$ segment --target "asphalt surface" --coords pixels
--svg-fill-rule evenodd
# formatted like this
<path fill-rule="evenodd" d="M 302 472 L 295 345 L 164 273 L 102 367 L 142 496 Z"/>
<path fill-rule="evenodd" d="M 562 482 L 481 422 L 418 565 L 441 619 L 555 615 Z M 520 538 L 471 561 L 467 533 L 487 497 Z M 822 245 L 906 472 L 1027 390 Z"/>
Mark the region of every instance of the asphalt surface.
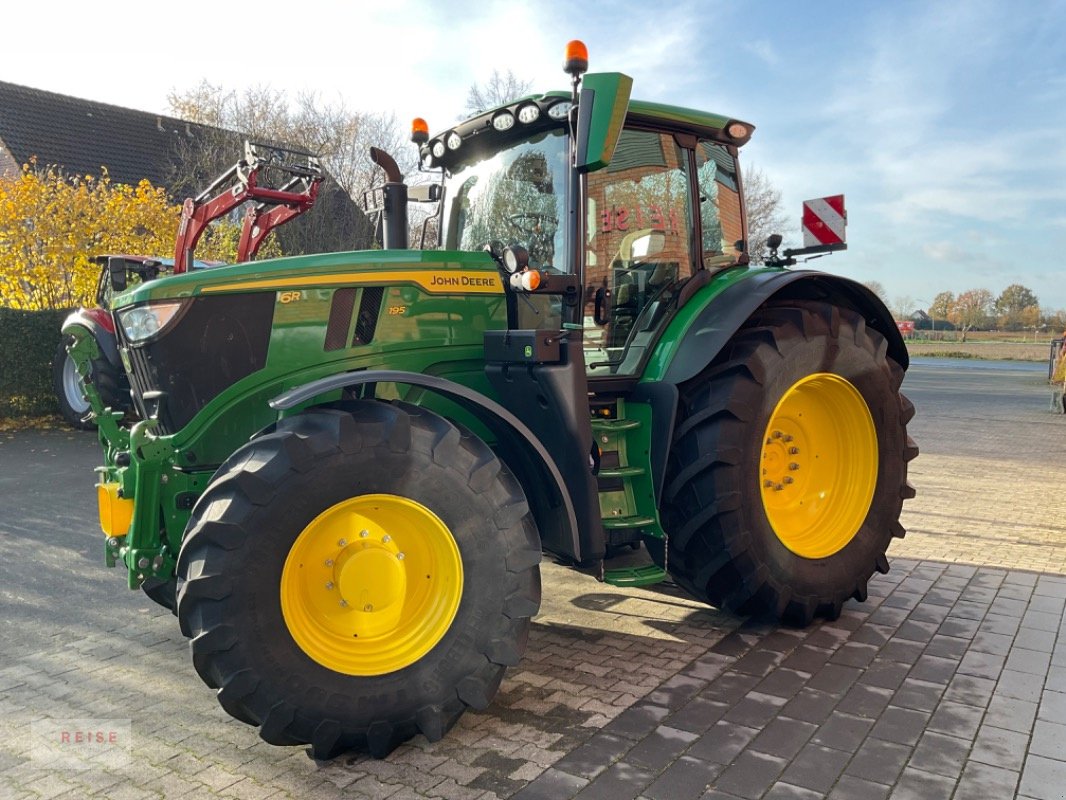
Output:
<path fill-rule="evenodd" d="M 919 410 L 910 430 L 923 450 L 910 472 L 920 494 L 904 510 L 908 537 L 893 544 L 891 573 L 874 578 L 867 603 L 849 603 L 839 620 L 799 631 L 739 618 L 697 604 L 670 587 L 623 592 L 551 563 L 544 565 L 544 607 L 534 623 L 526 656 L 508 675 L 495 702 L 484 712 L 470 713 L 438 744 L 416 738 L 380 762 L 354 752 L 329 762 L 312 761 L 304 750 L 261 743 L 253 729 L 228 717 L 196 675 L 173 617 L 124 585 L 121 573 L 103 567 L 92 482 L 98 449 L 93 434 L 48 430 L 0 436 L 0 798 L 44 797 L 429 798 L 590 798 L 672 800 L 704 798 L 1066 798 L 1066 569 L 1066 417 L 1047 412 L 1049 393 L 1040 373 L 993 365 L 917 362 L 904 385 Z M 75 743 L 55 745 L 57 732 Z"/>

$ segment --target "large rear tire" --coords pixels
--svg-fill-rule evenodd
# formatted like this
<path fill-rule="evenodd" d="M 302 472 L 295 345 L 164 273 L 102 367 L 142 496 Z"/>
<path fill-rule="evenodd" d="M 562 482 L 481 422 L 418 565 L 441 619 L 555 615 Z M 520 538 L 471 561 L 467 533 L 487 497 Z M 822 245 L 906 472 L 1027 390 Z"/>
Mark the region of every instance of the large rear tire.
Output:
<path fill-rule="evenodd" d="M 194 666 L 230 715 L 260 728 L 262 739 L 278 745 L 310 743 L 315 758 L 328 758 L 349 749 L 364 748 L 379 758 L 419 731 L 432 741 L 440 739 L 468 707 L 485 708 L 495 694 L 506 666 L 516 664 L 526 645 L 530 618 L 540 608 L 539 539 L 522 490 L 485 443 L 439 416 L 413 406 L 363 401 L 332 409 L 315 409 L 279 422 L 275 431 L 251 441 L 224 463 L 194 509 L 178 561 L 178 618 L 191 643 Z"/>
<path fill-rule="evenodd" d="M 808 624 L 816 614 L 835 619 L 847 598 L 865 599 L 870 575 L 888 570 L 886 552 L 892 538 L 905 535 L 899 520 L 903 500 L 915 495 L 907 480 L 907 464 L 919 451 L 905 431 L 914 406 L 899 392 L 904 370 L 887 355 L 887 341 L 855 312 L 826 303 L 791 301 L 761 307 L 741 328 L 720 356 L 701 374 L 682 386 L 679 413 L 664 488 L 663 519 L 669 540 L 665 559 L 662 545 L 650 547 L 652 554 L 688 592 L 712 604 L 745 614 L 768 612 L 798 626 Z"/>

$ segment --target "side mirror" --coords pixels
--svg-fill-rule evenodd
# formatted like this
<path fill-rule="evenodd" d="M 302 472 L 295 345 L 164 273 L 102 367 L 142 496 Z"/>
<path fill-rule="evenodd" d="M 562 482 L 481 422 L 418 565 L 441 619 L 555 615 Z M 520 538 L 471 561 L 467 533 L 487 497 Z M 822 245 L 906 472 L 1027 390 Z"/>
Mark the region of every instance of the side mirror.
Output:
<path fill-rule="evenodd" d="M 771 234 L 767 240 L 767 246 L 769 250 L 776 251 L 782 243 L 783 239 L 782 235 L 778 234 Z"/>
<path fill-rule="evenodd" d="M 739 239 L 734 243 L 734 247 L 737 252 L 743 253 L 746 249 L 746 241 L 743 239 Z"/>
<path fill-rule="evenodd" d="M 110 258 L 108 261 L 108 268 L 110 284 L 114 292 L 120 292 L 126 289 L 127 285 L 127 267 L 126 260 L 122 258 Z"/>

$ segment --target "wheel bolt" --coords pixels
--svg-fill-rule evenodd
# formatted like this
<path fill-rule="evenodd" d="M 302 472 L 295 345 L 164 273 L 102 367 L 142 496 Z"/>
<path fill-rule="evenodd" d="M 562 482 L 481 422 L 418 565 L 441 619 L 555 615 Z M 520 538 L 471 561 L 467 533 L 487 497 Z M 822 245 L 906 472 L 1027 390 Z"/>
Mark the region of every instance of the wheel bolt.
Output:
<path fill-rule="evenodd" d="M 793 455 L 799 454 L 800 451 L 798 447 L 793 446 L 789 448 L 789 453 Z"/>
<path fill-rule="evenodd" d="M 342 598 L 339 602 L 340 607 L 347 607 L 348 605 L 347 601 L 343 599 Z"/>
<path fill-rule="evenodd" d="M 343 548 L 347 546 L 347 542 L 346 539 L 341 538 L 338 542 L 338 546 Z"/>
<path fill-rule="evenodd" d="M 782 438 L 784 442 L 789 442 L 793 441 L 794 436 L 790 435 L 786 435 Z"/>
<path fill-rule="evenodd" d="M 780 491 L 784 488 L 782 484 L 775 484 L 774 489 L 776 491 Z"/>
<path fill-rule="evenodd" d="M 776 430 L 772 432 L 772 438 L 774 439 L 778 439 L 782 438 L 783 435 L 781 431 Z"/>
<path fill-rule="evenodd" d="M 325 562 L 325 566 L 327 567 L 331 567 L 334 565 L 334 561 L 331 559 L 326 559 Z"/>
<path fill-rule="evenodd" d="M 382 543 L 388 543 L 392 540 L 390 535 L 387 534 L 382 537 Z"/>
<path fill-rule="evenodd" d="M 792 484 L 794 481 L 792 477 L 790 476 L 785 476 L 783 480 L 785 484 Z"/>
<path fill-rule="evenodd" d="M 795 471 L 799 469 L 800 468 L 799 464 L 795 462 L 791 462 L 788 467 L 790 471 Z"/>
<path fill-rule="evenodd" d="M 767 438 L 765 443 L 768 445 L 772 444 L 773 441 L 772 438 Z"/>
<path fill-rule="evenodd" d="M 398 560 L 404 560 L 406 555 L 402 552 L 396 554 L 396 556 Z"/>
<path fill-rule="evenodd" d="M 334 583 L 332 582 L 327 582 L 324 587 L 328 590 L 332 590 L 334 587 Z"/>
<path fill-rule="evenodd" d="M 363 611 L 365 612 L 369 612 L 373 611 L 373 605 L 368 603 L 364 606 Z"/>
<path fill-rule="evenodd" d="M 764 486 L 768 488 L 774 486 L 774 482 L 768 479 L 764 481 Z"/>
<path fill-rule="evenodd" d="M 359 534 L 361 538 L 367 538 L 369 535 L 369 531 L 364 529 L 365 530 L 360 531 L 360 534 Z"/>

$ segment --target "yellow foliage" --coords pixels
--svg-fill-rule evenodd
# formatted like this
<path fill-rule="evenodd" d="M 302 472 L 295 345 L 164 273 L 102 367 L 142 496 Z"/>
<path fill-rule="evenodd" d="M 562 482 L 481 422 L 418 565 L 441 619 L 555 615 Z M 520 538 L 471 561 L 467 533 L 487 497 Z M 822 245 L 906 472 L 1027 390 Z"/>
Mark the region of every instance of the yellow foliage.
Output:
<path fill-rule="evenodd" d="M 12 179 L 0 179 L 0 306 L 24 309 L 59 309 L 93 304 L 99 267 L 89 261 L 90 256 L 109 253 L 172 257 L 181 207 L 171 202 L 165 191 L 143 180 L 137 187 L 112 183 L 105 169 L 100 176 L 65 176 L 53 168 L 41 170 L 26 164 L 20 175 Z M 202 260 L 235 261 L 240 224 L 231 220 L 219 220 L 202 238 L 195 255 Z M 281 254 L 273 239 L 261 248 L 261 258 Z"/>

